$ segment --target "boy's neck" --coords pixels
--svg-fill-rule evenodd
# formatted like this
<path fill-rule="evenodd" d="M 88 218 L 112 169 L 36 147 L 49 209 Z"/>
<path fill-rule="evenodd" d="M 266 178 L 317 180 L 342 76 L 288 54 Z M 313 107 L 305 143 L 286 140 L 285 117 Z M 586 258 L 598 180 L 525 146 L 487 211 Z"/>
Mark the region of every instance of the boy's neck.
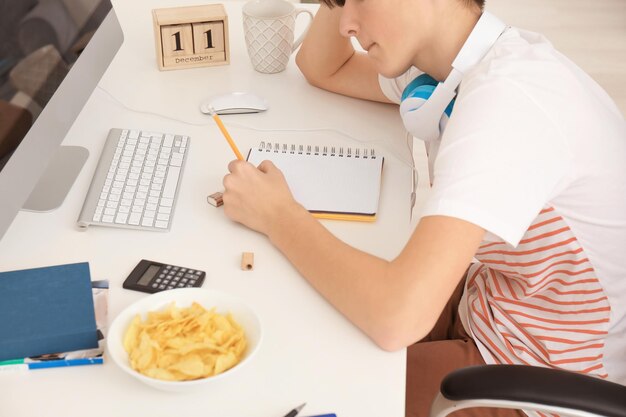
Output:
<path fill-rule="evenodd" d="M 456 57 L 475 26 L 481 15 L 481 11 L 476 8 L 470 8 L 461 6 L 457 4 L 452 6 L 450 2 L 441 2 L 448 3 L 449 7 L 438 11 L 440 24 L 434 29 L 438 32 L 432 37 L 433 41 L 428 49 L 423 51 L 416 59 L 415 66 L 421 70 L 426 72 L 438 81 L 444 81 L 452 70 L 452 63 Z"/>

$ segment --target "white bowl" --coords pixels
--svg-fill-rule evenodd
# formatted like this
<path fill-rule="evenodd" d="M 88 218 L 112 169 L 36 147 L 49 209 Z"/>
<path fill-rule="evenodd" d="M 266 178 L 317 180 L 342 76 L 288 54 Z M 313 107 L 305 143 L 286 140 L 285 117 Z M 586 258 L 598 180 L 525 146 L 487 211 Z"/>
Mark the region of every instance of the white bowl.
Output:
<path fill-rule="evenodd" d="M 125 309 L 113 320 L 107 335 L 107 349 L 108 355 L 124 372 L 153 387 L 161 390 L 182 392 L 210 385 L 231 377 L 250 361 L 258 349 L 262 338 L 260 321 L 254 311 L 241 300 L 228 294 L 213 289 L 191 288 L 182 288 L 159 292 L 148 296 L 134 303 Z M 147 312 L 161 310 L 172 302 L 176 302 L 176 307 L 186 307 L 196 302 L 208 309 L 215 307 L 217 312 L 222 314 L 231 313 L 233 318 L 243 327 L 248 344 L 245 355 L 238 364 L 218 375 L 191 381 L 165 381 L 149 377 L 141 374 L 130 367 L 128 355 L 123 346 L 123 337 L 133 318 L 139 313 L 144 320 Z"/>

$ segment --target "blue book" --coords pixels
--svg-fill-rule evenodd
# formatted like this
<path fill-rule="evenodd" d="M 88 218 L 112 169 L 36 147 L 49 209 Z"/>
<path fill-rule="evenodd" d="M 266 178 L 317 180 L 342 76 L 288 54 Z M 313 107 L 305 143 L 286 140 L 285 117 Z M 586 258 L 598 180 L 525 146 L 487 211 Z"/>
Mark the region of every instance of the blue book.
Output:
<path fill-rule="evenodd" d="M 99 347 L 89 266 L 87 262 L 5 272 L 0 272 L 0 339 L 0 361 L 22 358 L 59 352 L 66 352 Z"/>

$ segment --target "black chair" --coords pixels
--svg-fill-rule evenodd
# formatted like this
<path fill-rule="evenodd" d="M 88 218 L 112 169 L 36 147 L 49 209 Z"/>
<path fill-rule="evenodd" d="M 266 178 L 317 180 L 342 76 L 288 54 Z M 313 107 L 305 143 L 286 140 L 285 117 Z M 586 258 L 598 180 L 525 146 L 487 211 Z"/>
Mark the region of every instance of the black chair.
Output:
<path fill-rule="evenodd" d="M 577 373 L 546 368 L 516 365 L 482 365 L 459 369 L 448 374 L 441 383 L 440 392 L 432 404 L 430 417 L 442 417 L 460 409 L 476 407 L 509 408 L 541 411 L 545 413 L 555 413 L 561 416 L 600 417 L 626 417 L 626 386 Z"/>

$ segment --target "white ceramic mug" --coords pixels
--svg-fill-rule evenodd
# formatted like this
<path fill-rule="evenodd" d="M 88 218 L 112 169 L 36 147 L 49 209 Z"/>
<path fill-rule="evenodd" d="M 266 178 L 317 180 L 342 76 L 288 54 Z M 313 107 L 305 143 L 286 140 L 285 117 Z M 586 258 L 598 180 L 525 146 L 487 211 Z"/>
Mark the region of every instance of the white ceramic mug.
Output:
<path fill-rule="evenodd" d="M 245 40 L 248 52 L 254 68 L 261 73 L 275 73 L 284 71 L 291 55 L 303 41 L 314 16 L 311 11 L 301 8 L 296 8 L 293 3 L 285 0 L 253 0 L 246 3 L 243 7 L 243 21 Z M 295 24 L 297 16 L 303 12 L 309 15 L 310 19 L 301 35 L 294 41 Z"/>

